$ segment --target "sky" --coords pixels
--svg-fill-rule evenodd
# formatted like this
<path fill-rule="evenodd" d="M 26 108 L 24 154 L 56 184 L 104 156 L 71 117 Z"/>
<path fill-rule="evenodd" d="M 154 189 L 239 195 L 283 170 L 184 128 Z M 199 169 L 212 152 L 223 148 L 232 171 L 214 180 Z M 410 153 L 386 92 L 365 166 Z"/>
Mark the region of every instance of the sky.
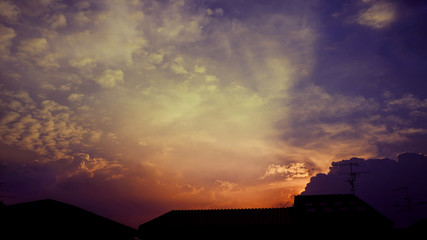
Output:
<path fill-rule="evenodd" d="M 425 1 L 361 0 L 244 0 L 95 0 L 91 1 L 53 0 L 18 1 L 0 0 L 0 164 L 1 200 L 8 204 L 47 198 L 52 198 L 76 205 L 133 227 L 173 209 L 275 207 L 292 205 L 293 197 L 304 190 L 311 177 L 328 172 L 331 163 L 354 157 L 377 159 L 385 157 L 397 161 L 397 154 L 404 152 L 427 152 L 427 31 L 427 5 Z"/>

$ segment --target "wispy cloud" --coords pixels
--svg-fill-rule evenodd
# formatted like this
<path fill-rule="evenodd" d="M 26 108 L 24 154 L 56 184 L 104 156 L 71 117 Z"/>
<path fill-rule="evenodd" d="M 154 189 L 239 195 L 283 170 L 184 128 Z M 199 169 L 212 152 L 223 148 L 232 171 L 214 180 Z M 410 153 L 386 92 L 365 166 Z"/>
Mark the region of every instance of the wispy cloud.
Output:
<path fill-rule="evenodd" d="M 391 2 L 383 1 L 371 1 L 366 1 L 370 6 L 366 9 L 361 11 L 357 19 L 357 23 L 374 28 L 378 29 L 386 27 L 396 20 L 397 16 L 397 6 Z"/>

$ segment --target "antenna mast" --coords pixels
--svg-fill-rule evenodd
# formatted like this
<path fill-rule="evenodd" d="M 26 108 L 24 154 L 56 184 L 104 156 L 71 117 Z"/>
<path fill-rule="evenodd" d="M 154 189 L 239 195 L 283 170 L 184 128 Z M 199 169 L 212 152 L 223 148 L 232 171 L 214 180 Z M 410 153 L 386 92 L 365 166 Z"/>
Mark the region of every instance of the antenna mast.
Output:
<path fill-rule="evenodd" d="M 357 176 L 361 174 L 362 173 L 368 173 L 366 172 L 362 172 L 360 171 L 356 172 L 353 170 L 353 166 L 358 166 L 358 163 L 354 162 L 351 162 L 347 163 L 341 163 L 336 165 L 341 166 L 349 166 L 350 168 L 350 172 L 345 172 L 340 174 L 348 174 L 349 176 L 348 180 L 346 180 L 350 185 L 350 190 L 353 195 L 355 195 L 355 184 Z"/>
<path fill-rule="evenodd" d="M 424 205 L 427 204 L 427 201 L 421 201 L 414 204 L 411 199 L 410 194 L 409 196 L 408 186 L 405 186 L 398 188 L 394 191 L 404 191 L 405 196 L 404 197 L 404 201 L 405 199 L 406 203 L 402 205 L 398 204 L 394 204 L 395 207 L 402 208 L 409 213 L 412 221 L 415 219 L 414 214 L 413 208 L 416 206 L 420 205 Z"/>

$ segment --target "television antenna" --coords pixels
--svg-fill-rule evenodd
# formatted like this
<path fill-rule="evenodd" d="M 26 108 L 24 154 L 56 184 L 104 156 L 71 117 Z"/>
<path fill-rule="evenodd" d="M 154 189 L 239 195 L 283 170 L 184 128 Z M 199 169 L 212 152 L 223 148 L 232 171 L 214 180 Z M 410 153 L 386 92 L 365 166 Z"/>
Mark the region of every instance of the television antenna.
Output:
<path fill-rule="evenodd" d="M 404 191 L 405 196 L 404 199 L 407 202 L 404 204 L 394 204 L 394 206 L 402 209 L 408 212 L 409 213 L 412 220 L 414 219 L 414 215 L 413 208 L 416 206 L 424 205 L 427 204 L 427 201 L 422 201 L 414 203 L 413 203 L 408 190 L 408 186 L 405 186 L 395 189 L 396 193 L 398 191 Z"/>
<path fill-rule="evenodd" d="M 350 190 L 353 195 L 355 195 L 355 183 L 358 176 L 363 173 L 367 173 L 369 172 L 355 171 L 354 171 L 353 167 L 357 167 L 359 164 L 355 162 L 350 162 L 348 163 L 340 163 L 336 165 L 341 166 L 349 166 L 350 171 L 348 172 L 343 172 L 340 174 L 348 174 L 349 176 L 349 178 L 345 181 L 348 182 L 350 185 Z"/>

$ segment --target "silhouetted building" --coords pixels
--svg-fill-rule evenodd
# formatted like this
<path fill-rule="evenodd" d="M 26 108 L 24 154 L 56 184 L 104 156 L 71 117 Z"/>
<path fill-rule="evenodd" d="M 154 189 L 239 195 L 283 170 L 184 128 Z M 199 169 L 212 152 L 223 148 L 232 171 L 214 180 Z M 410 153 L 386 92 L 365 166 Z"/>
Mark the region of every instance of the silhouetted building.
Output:
<path fill-rule="evenodd" d="M 173 233 L 175 237 L 196 238 L 206 236 L 222 238 L 241 237 L 275 237 L 289 234 L 305 236 L 319 236 L 353 232 L 353 235 L 364 234 L 389 234 L 393 225 L 391 221 L 354 195 L 347 194 L 341 195 L 320 195 L 306 196 L 300 195 L 295 197 L 294 207 L 282 208 L 238 209 L 202 210 L 174 210 L 143 224 L 139 228 L 141 238 L 158 238 Z"/>
<path fill-rule="evenodd" d="M 137 235 L 137 230 L 108 219 L 74 206 L 53 200 L 42 200 L 38 201 L 30 202 L 0 207 L 0 239 L 134 239 Z"/>
<path fill-rule="evenodd" d="M 300 195 L 295 197 L 294 204 L 295 213 L 293 221 L 300 225 L 321 228 L 329 228 L 330 226 L 345 231 L 357 228 L 363 231 L 377 231 L 388 230 L 392 228 L 393 224 L 390 220 L 370 206 L 370 205 L 358 198 L 354 195 L 350 194 L 338 194 L 336 195 Z"/>

